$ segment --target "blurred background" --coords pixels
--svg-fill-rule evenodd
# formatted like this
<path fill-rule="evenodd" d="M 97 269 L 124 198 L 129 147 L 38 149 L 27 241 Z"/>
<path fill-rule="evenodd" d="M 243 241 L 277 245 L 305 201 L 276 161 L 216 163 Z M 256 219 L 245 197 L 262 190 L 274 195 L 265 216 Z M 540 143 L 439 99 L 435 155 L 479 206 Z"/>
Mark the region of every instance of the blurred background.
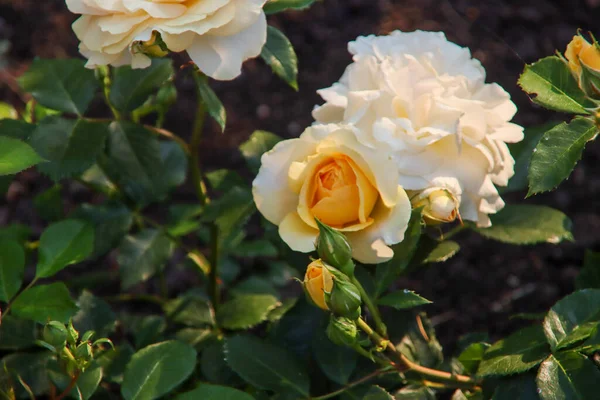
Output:
<path fill-rule="evenodd" d="M 201 160 L 205 169 L 236 168 L 251 181 L 237 148 L 256 129 L 268 130 L 286 138 L 298 136 L 311 122 L 311 109 L 321 101 L 314 91 L 338 80 L 350 60 L 345 45 L 359 35 L 385 34 L 397 29 L 443 31 L 451 41 L 470 48 L 487 70 L 488 82 L 496 81 L 511 94 L 519 109 L 515 122 L 529 128 L 562 117 L 533 105 L 515 83 L 525 64 L 564 49 L 578 28 L 600 34 L 596 29 L 600 20 L 600 0 L 397 0 L 322 0 L 306 11 L 290 12 L 269 17 L 269 22 L 284 31 L 294 45 L 300 62 L 299 91 L 295 92 L 274 76 L 261 60 L 246 61 L 243 75 L 231 82 L 213 82 L 213 86 L 225 104 L 228 120 L 226 132 L 221 135 L 215 123 L 208 126 Z M 429 265 L 399 283 L 435 302 L 427 308 L 442 343 L 452 349 L 457 338 L 469 331 L 489 332 L 494 339 L 530 322 L 517 318 L 510 318 L 513 314 L 542 312 L 572 289 L 586 248 L 600 251 L 600 143 L 594 142 L 589 145 L 573 175 L 557 191 L 525 200 L 524 191 L 504 195 L 506 203 L 546 204 L 565 212 L 573 221 L 575 243 L 516 247 L 487 240 L 468 231 L 457 238 L 462 248 L 459 254 L 446 263 Z M 27 99 L 20 92 L 15 79 L 23 73 L 34 57 L 53 58 L 78 57 L 77 40 L 70 27 L 76 16 L 69 13 L 63 0 L 0 0 L 0 99 L 22 110 Z M 0 226 L 16 222 L 31 225 L 38 234 L 44 226 L 32 207 L 32 197 L 51 186 L 49 179 L 27 170 L 10 187 L 6 196 L 0 199 Z M 194 83 L 180 76 L 177 81 L 180 96 L 164 127 L 183 137 L 189 136 L 195 108 Z M 68 211 L 83 201 L 90 201 L 79 185 L 63 186 L 64 207 Z M 194 198 L 191 189 L 184 187 L 175 195 L 174 202 L 191 202 Z M 107 113 L 99 103 L 91 112 L 100 115 Z M 186 60 L 176 56 L 176 62 L 182 63 Z M 153 212 L 161 214 L 159 206 Z"/>

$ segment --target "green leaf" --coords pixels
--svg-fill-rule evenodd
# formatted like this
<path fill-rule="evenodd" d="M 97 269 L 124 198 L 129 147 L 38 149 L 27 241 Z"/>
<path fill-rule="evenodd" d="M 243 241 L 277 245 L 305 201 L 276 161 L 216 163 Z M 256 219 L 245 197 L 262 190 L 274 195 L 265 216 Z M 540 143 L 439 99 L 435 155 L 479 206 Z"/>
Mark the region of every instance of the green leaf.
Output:
<path fill-rule="evenodd" d="M 423 366 L 433 368 L 439 369 L 444 357 L 441 346 L 436 337 L 431 321 L 422 313 L 418 315 L 421 323 L 419 324 L 414 312 L 402 310 L 387 314 L 391 317 L 388 320 L 388 328 L 390 336 L 397 344 L 397 348 L 411 360 Z M 401 329 L 400 335 L 398 332 L 399 324 Z M 393 339 L 398 337 L 402 339 L 396 340 Z"/>
<path fill-rule="evenodd" d="M 124 344 L 118 346 L 114 349 L 110 349 L 100 354 L 100 356 L 96 359 L 103 369 L 104 380 L 110 382 L 118 383 L 118 384 L 122 383 L 124 371 L 135 351 L 126 341 Z"/>
<path fill-rule="evenodd" d="M 552 349 L 556 350 L 569 345 L 575 341 L 584 340 L 591 334 L 595 326 L 590 325 L 589 323 L 597 322 L 600 317 L 600 289 L 584 289 L 571 294 L 558 301 L 548 312 L 543 322 L 544 332 Z M 583 338 L 581 332 L 577 332 L 579 329 L 584 331 Z"/>
<path fill-rule="evenodd" d="M 305 9 L 311 6 L 316 0 L 270 0 L 265 4 L 263 9 L 266 14 L 273 14 L 281 12 L 290 9 L 298 10 Z"/>
<path fill-rule="evenodd" d="M 225 169 L 220 169 L 205 173 L 205 177 L 209 184 L 212 189 L 216 191 L 227 191 L 231 189 L 236 186 L 245 186 L 246 184 L 243 178 L 236 172 L 231 170 Z"/>
<path fill-rule="evenodd" d="M 119 252 L 117 259 L 120 267 L 121 283 L 123 288 L 127 289 L 140 282 L 146 281 L 163 268 L 170 256 L 172 249 L 172 245 L 169 239 L 160 231 L 153 229 L 146 229 L 134 235 L 128 235 L 123 241 L 119 247 Z"/>
<path fill-rule="evenodd" d="M 260 130 L 258 130 L 253 132 L 247 141 L 242 144 L 239 148 L 249 167 L 254 171 L 258 171 L 261 165 L 261 161 L 260 160 L 262 155 L 272 149 L 276 144 L 282 140 L 280 137 L 273 133 Z"/>
<path fill-rule="evenodd" d="M 207 77 L 196 74 L 194 76 L 196 81 L 199 98 L 203 103 L 210 116 L 218 123 L 221 128 L 221 131 L 224 132 L 226 124 L 226 111 L 222 103 L 216 94 L 210 86 Z"/>
<path fill-rule="evenodd" d="M 407 289 L 402 290 L 394 292 L 386 295 L 382 297 L 378 300 L 378 305 L 388 306 L 392 307 L 398 310 L 411 308 L 426 304 L 431 304 L 432 302 L 420 296 L 414 292 Z"/>
<path fill-rule="evenodd" d="M 210 203 L 203 212 L 202 219 L 207 222 L 213 222 L 219 227 L 219 240 L 221 248 L 226 249 L 232 249 L 244 237 L 244 233 L 241 228 L 245 225 L 255 211 L 255 206 L 251 192 L 244 188 L 236 187 L 218 199 Z"/>
<path fill-rule="evenodd" d="M 161 315 L 146 315 L 142 316 L 136 315 L 127 315 L 125 319 L 121 318 L 121 323 L 126 323 L 127 331 L 133 333 L 134 337 L 134 344 L 135 348 L 142 348 L 163 340 L 163 334 L 167 327 L 166 318 Z"/>
<path fill-rule="evenodd" d="M 163 196 L 165 192 L 163 161 L 161 157 L 161 150 L 160 143 L 156 136 L 142 126 L 129 122 L 112 122 L 109 129 L 106 154 L 99 158 L 99 164 L 108 177 L 120 187 L 130 198 L 139 203 L 147 203 Z"/>
<path fill-rule="evenodd" d="M 247 382 L 259 388 L 276 391 L 293 391 L 305 397 L 309 397 L 309 379 L 306 372 L 292 354 L 285 349 L 252 336 L 234 336 L 226 340 L 226 358 L 230 367 Z"/>
<path fill-rule="evenodd" d="M 559 211 L 545 206 L 529 205 L 508 205 L 496 214 L 491 216 L 492 226 L 488 228 L 474 228 L 478 233 L 487 238 L 496 240 L 501 242 L 515 244 L 532 244 L 545 242 L 555 244 L 564 240 L 573 241 L 573 236 L 571 232 L 572 222 L 566 215 Z"/>
<path fill-rule="evenodd" d="M 73 326 L 80 332 L 92 331 L 96 332 L 95 338 L 101 338 L 109 335 L 114 331 L 116 324 L 116 316 L 109 305 L 105 301 L 98 297 L 94 296 L 91 292 L 84 290 L 77 301 L 80 310 L 73 316 Z"/>
<path fill-rule="evenodd" d="M 161 178 L 166 189 L 169 189 L 177 187 L 185 182 L 188 168 L 187 156 L 179 144 L 172 142 L 160 142 L 160 153 L 162 161 L 163 174 Z"/>
<path fill-rule="evenodd" d="M 405 235 L 404 240 L 398 244 L 393 246 L 394 256 L 390 261 L 377 267 L 375 275 L 376 297 L 378 297 L 392 284 L 397 277 L 405 273 L 414 254 L 420 239 L 422 230 L 421 223 L 421 209 L 417 209 L 412 211 L 409 223 Z"/>
<path fill-rule="evenodd" d="M 54 185 L 53 187 L 37 195 L 33 200 L 34 207 L 41 218 L 47 221 L 53 222 L 64 218 L 64 212 L 61 194 L 62 186 L 60 185 Z"/>
<path fill-rule="evenodd" d="M 261 58 L 271 67 L 272 71 L 290 86 L 297 91 L 298 87 L 297 77 L 298 73 L 298 60 L 293 47 L 288 38 L 279 30 L 272 26 L 267 26 L 267 40 L 261 52 Z"/>
<path fill-rule="evenodd" d="M 94 248 L 92 256 L 94 258 L 101 256 L 116 247 L 130 229 L 133 221 L 132 213 L 127 207 L 120 203 L 114 202 L 109 202 L 99 205 L 83 204 L 71 214 L 71 217 L 83 220 L 94 227 Z"/>
<path fill-rule="evenodd" d="M 7 119 L 11 119 L 16 120 L 20 117 L 17 111 L 13 106 L 9 104 L 4 102 L 0 102 L 0 120 Z"/>
<path fill-rule="evenodd" d="M 435 393 L 430 389 L 424 386 L 413 384 L 414 385 L 409 385 L 401 389 L 395 393 L 394 398 L 396 400 L 435 400 L 436 398 Z"/>
<path fill-rule="evenodd" d="M 246 241 L 242 243 L 234 249 L 233 248 L 232 254 L 239 257 L 251 258 L 260 257 L 277 257 L 278 251 L 274 244 L 269 241 L 265 239 L 259 239 L 252 241 Z"/>
<path fill-rule="evenodd" d="M 217 320 L 221 326 L 227 329 L 248 329 L 266 320 L 270 311 L 280 305 L 276 297 L 269 295 L 240 295 L 225 303 L 219 309 L 217 315 Z"/>
<path fill-rule="evenodd" d="M 585 342 L 578 346 L 572 350 L 578 351 L 587 355 L 591 355 L 596 352 L 600 350 L 600 326 L 597 322 L 595 327 Z"/>
<path fill-rule="evenodd" d="M 595 288 L 600 289 L 600 252 L 594 252 L 586 248 L 583 267 L 580 272 L 576 279 L 576 289 Z"/>
<path fill-rule="evenodd" d="M 25 254 L 23 248 L 16 242 L 12 240 L 2 240 L 0 243 L 0 301 L 7 302 L 17 293 L 22 284 L 25 266 Z"/>
<path fill-rule="evenodd" d="M 386 391 L 386 390 L 379 386 L 373 385 L 366 393 L 363 398 L 363 400 L 393 400 L 398 397 L 393 396 Z M 407 398 L 401 395 L 399 398 L 403 399 Z"/>
<path fill-rule="evenodd" d="M 592 399 L 598 396 L 598 383 L 600 380 L 600 371 L 594 363 L 584 356 L 575 352 L 559 352 L 548 357 L 541 365 L 537 377 L 537 384 L 540 397 L 544 400 L 581 399 Z"/>
<path fill-rule="evenodd" d="M 204 377 L 211 382 L 231 386 L 240 386 L 243 382 L 228 365 L 225 360 L 224 345 L 223 341 L 213 341 L 213 343 L 207 346 L 202 352 L 200 359 L 200 369 Z"/>
<path fill-rule="evenodd" d="M 485 343 L 474 343 L 469 345 L 466 349 L 462 351 L 457 360 L 464 366 L 466 372 L 472 374 L 476 372 L 485 352 L 490 346 L 489 344 Z"/>
<path fill-rule="evenodd" d="M 0 327 L 0 350 L 18 350 L 33 347 L 36 336 L 36 325 L 33 321 L 17 318 L 10 315 L 4 315 Z"/>
<path fill-rule="evenodd" d="M 125 400 L 149 400 L 158 398 L 170 392 L 188 378 L 194 370 L 196 363 L 196 350 L 187 344 L 177 341 L 167 341 L 148 346 L 134 354 L 126 368 L 121 389 L 121 393 Z"/>
<path fill-rule="evenodd" d="M 108 124 L 103 122 L 91 122 L 84 120 L 69 120 L 54 116 L 43 119 L 30 137 L 29 143 L 38 154 L 47 161 L 39 164 L 38 169 L 55 181 L 76 176 L 80 174 L 93 165 L 97 157 L 103 149 L 108 132 Z"/>
<path fill-rule="evenodd" d="M 44 160 L 28 145 L 20 140 L 8 137 L 0 136 L 0 176 L 5 175 L 11 175 L 19 172 L 39 163 Z"/>
<path fill-rule="evenodd" d="M 22 224 L 12 224 L 5 227 L 0 227 L 0 240 L 12 240 L 22 245 L 27 241 L 32 234 L 32 231 L 30 227 Z"/>
<path fill-rule="evenodd" d="M 27 141 L 33 132 L 36 128 L 36 125 L 27 123 L 27 122 L 19 120 L 13 120 L 5 119 L 0 121 L 0 136 L 11 137 L 9 138 L 19 139 L 23 141 Z"/>
<path fill-rule="evenodd" d="M 29 68 L 18 80 L 21 87 L 25 92 L 30 92 L 40 104 L 51 109 L 73 113 L 81 116 L 85 113 L 99 86 L 93 71 L 84 67 L 84 61 L 77 59 L 35 59 Z"/>
<path fill-rule="evenodd" d="M 436 244 L 435 246 L 429 253 L 421 263 L 433 263 L 444 262 L 453 257 L 460 249 L 460 245 L 453 241 L 449 240 L 445 240 Z"/>
<path fill-rule="evenodd" d="M 41 396 L 47 393 L 50 385 L 46 368 L 47 364 L 53 356 L 52 352 L 45 351 L 33 353 L 13 353 L 3 358 L 0 362 L 0 388 L 3 388 L 12 383 L 18 382 L 19 377 L 27 384 L 35 396 Z M 15 383 L 17 398 L 30 398 L 27 392 L 22 388 L 20 384 Z M 4 374 L 5 369 L 9 371 L 9 374 Z"/>
<path fill-rule="evenodd" d="M 165 59 L 154 59 L 150 67 L 142 69 L 132 69 L 129 65 L 113 69 L 112 83 L 109 98 L 112 105 L 120 111 L 128 113 L 143 105 L 150 96 L 159 89 L 162 84 L 169 79 L 174 73 L 171 60 L 167 58 Z"/>
<path fill-rule="evenodd" d="M 103 371 L 101 367 L 98 363 L 94 363 L 83 371 L 77 380 L 75 387 L 70 391 L 69 396 L 77 400 L 88 400 L 96 391 L 103 377 Z M 60 392 L 65 391 L 71 381 L 71 377 L 64 373 L 58 363 L 50 362 L 49 364 L 48 373 L 51 379 Z"/>
<path fill-rule="evenodd" d="M 163 309 L 169 320 L 183 325 L 195 327 L 204 327 L 214 325 L 214 319 L 213 312 L 208 303 L 205 299 L 190 294 L 181 296 L 166 303 L 163 307 Z"/>
<path fill-rule="evenodd" d="M 524 71 L 520 77 L 518 83 L 524 91 L 531 95 L 535 95 L 532 100 L 536 103 L 541 105 L 549 109 L 574 114 L 588 114 L 587 108 L 595 108 L 594 103 L 587 99 L 579 87 L 576 80 L 566 64 L 556 56 L 550 56 L 542 59 L 530 65 L 526 65 Z"/>
<path fill-rule="evenodd" d="M 53 284 L 34 286 L 24 291 L 15 298 L 11 312 L 16 316 L 21 318 L 28 319 L 44 324 L 49 320 L 54 320 L 65 323 L 78 311 L 78 307 L 72 299 L 67 288 L 63 282 L 57 282 Z"/>
<path fill-rule="evenodd" d="M 522 374 L 514 377 L 503 379 L 498 382 L 498 385 L 493 394 L 492 400 L 539 400 L 540 398 L 537 390 L 537 386 L 535 380 L 535 375 L 531 374 Z"/>
<path fill-rule="evenodd" d="M 36 278 L 44 278 L 52 276 L 67 266 L 73 264 L 80 262 L 87 258 L 93 252 L 94 235 L 94 231 L 92 226 L 83 221 L 72 219 L 52 224 L 41 234 L 38 255 L 39 253 L 38 263 L 36 269 Z"/>
<path fill-rule="evenodd" d="M 486 376 L 493 375 L 510 375 L 524 372 L 534 367 L 543 361 L 549 353 L 549 349 L 542 327 L 535 325 L 518 331 L 504 339 L 497 342 L 487 349 L 479 366 L 478 371 L 478 375 Z"/>
<path fill-rule="evenodd" d="M 352 348 L 337 345 L 331 342 L 325 333 L 324 329 L 320 329 L 313 337 L 312 348 L 314 357 L 317 363 L 326 376 L 331 380 L 341 385 L 347 384 L 356 367 L 358 359 L 357 353 Z"/>
<path fill-rule="evenodd" d="M 191 391 L 178 395 L 174 400 L 195 400 L 199 399 L 208 400 L 253 400 L 253 397 L 246 393 L 230 387 L 209 384 L 207 383 L 201 383 L 197 388 Z"/>
<path fill-rule="evenodd" d="M 581 158 L 585 145 L 598 134 L 598 129 L 592 121 L 578 116 L 568 124 L 564 122 L 546 132 L 535 149 L 531 159 L 528 176 L 529 186 L 528 196 L 554 189 L 564 180 L 568 178 L 577 163 Z"/>

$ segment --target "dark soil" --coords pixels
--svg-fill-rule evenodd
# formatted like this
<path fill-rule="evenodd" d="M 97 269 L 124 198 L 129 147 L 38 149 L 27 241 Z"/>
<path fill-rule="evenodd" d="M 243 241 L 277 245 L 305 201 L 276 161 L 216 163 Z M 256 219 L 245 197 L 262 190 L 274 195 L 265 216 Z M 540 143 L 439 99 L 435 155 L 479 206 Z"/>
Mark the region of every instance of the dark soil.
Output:
<path fill-rule="evenodd" d="M 207 134 L 202 154 L 207 169 L 228 167 L 243 170 L 243 162 L 236 148 L 256 129 L 270 130 L 284 137 L 296 137 L 311 121 L 311 110 L 320 100 L 314 90 L 329 86 L 339 78 L 350 59 L 346 49 L 347 42 L 362 34 L 384 34 L 396 29 L 409 31 L 416 29 L 444 31 L 449 39 L 469 48 L 488 70 L 488 81 L 496 81 L 508 90 L 519 108 L 516 122 L 526 126 L 534 126 L 561 117 L 540 110 L 517 88 L 516 81 L 525 64 L 564 48 L 578 28 L 592 30 L 600 19 L 600 0 L 534 0 L 525 2 L 513 0 L 324 0 L 307 11 L 286 13 L 270 17 L 270 22 L 283 30 L 294 44 L 300 61 L 299 92 L 295 92 L 273 76 L 268 68 L 259 60 L 247 62 L 242 76 L 231 82 L 215 82 L 214 87 L 227 107 L 228 123 L 225 134 L 220 134 L 214 124 Z M 448 262 L 421 269 L 400 283 L 435 302 L 428 308 L 443 344 L 451 348 L 458 337 L 470 331 L 486 331 L 496 338 L 530 322 L 508 318 L 515 313 L 534 313 L 546 310 L 559 298 L 571 292 L 586 248 L 600 250 L 600 145 L 591 143 L 572 177 L 556 191 L 524 200 L 524 192 L 504 196 L 507 203 L 545 204 L 561 210 L 573 218 L 575 243 L 518 247 L 492 242 L 470 232 L 459 236 L 462 251 Z M 63 0 L 0 0 L 0 36 L 9 40 L 12 46 L 8 54 L 9 67 L 0 71 L 0 98 L 22 108 L 24 99 L 17 93 L 14 78 L 22 73 L 34 57 L 58 57 L 77 56 L 77 41 L 69 25 L 76 18 L 67 11 Z M 7 199 L 0 202 L 0 224 L 18 221 L 40 227 L 41 223 L 32 210 L 30 197 L 49 185 L 46 179 L 28 171 L 12 186 Z M 181 94 L 166 127 L 183 136 L 190 131 L 194 109 L 193 85 L 184 79 L 179 79 Z M 75 190 L 67 190 L 66 207 L 80 201 Z M 176 201 L 192 201 L 188 190 L 183 189 Z"/>

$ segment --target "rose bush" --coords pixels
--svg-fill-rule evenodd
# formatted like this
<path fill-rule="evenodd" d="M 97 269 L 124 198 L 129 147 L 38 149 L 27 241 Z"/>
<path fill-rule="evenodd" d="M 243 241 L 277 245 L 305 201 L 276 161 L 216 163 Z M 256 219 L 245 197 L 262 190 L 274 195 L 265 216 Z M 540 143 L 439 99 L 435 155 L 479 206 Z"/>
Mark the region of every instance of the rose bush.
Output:
<path fill-rule="evenodd" d="M 411 207 L 407 194 L 398 183 L 398 174 L 390 154 L 384 149 L 376 149 L 360 144 L 352 128 L 332 124 L 308 128 L 299 138 L 280 142 L 270 151 L 262 156 L 262 165 L 253 185 L 253 196 L 258 209 L 266 219 L 278 226 L 281 237 L 294 251 L 313 252 L 319 231 L 315 218 L 345 233 L 353 249 L 353 258 L 365 263 L 379 263 L 389 259 L 394 255 L 389 245 L 401 242 L 410 217 Z"/>
<path fill-rule="evenodd" d="M 443 33 L 417 31 L 408 33 L 397 31 L 387 36 L 375 36 L 361 37 L 349 44 L 349 50 L 353 55 L 353 63 L 348 66 L 340 81 L 328 88 L 318 91 L 326 103 L 315 108 L 313 115 L 317 123 L 350 123 L 356 128 L 358 140 L 368 147 L 386 147 L 392 150 L 399 173 L 399 182 L 413 197 L 423 190 L 433 189 L 450 191 L 462 219 L 474 221 L 480 226 L 490 226 L 488 214 L 495 213 L 505 205 L 494 185 L 505 186 L 514 172 L 514 160 L 506 144 L 523 140 L 523 128 L 509 122 L 517 111 L 508 94 L 498 84 L 485 84 L 485 71 L 479 62 L 471 57 L 469 50 L 447 41 Z"/>
<path fill-rule="evenodd" d="M 215 79 L 224 80 L 232 79 L 240 74 L 242 64 L 246 59 L 258 56 L 266 40 L 266 20 L 262 7 L 267 0 L 210 0 L 206 1 L 188 0 L 117 0 L 113 1 L 95 0 L 67 0 L 67 5 L 72 13 L 83 14 L 73 25 L 73 29 L 80 42 L 80 52 L 88 59 L 87 66 L 91 68 L 104 65 L 119 66 L 129 64 L 134 68 L 144 68 L 150 66 L 150 58 L 144 53 L 144 46 L 154 46 L 157 32 L 169 51 L 179 52 L 186 51 L 194 63 L 206 74 Z"/>

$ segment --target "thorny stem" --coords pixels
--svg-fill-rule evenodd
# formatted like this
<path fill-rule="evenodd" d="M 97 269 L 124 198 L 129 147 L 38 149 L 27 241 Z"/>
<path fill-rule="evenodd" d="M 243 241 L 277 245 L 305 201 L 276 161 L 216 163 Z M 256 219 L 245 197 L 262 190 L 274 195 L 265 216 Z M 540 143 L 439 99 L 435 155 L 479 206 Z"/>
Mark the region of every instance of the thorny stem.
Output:
<path fill-rule="evenodd" d="M 335 391 L 322 396 L 314 397 L 309 398 L 312 400 L 324 400 L 329 399 L 335 397 L 356 386 L 366 382 L 376 377 L 390 372 L 390 369 L 384 368 L 374 371 L 374 372 L 348 384 L 341 388 Z"/>
<path fill-rule="evenodd" d="M 471 378 L 471 377 L 463 375 L 454 374 L 447 372 L 424 367 L 413 362 L 395 348 L 394 344 L 388 340 L 383 338 L 376 332 L 360 317 L 357 321 L 357 326 L 366 333 L 376 345 L 392 352 L 399 361 L 409 369 L 414 371 L 426 378 L 436 381 L 443 381 L 447 386 L 476 388 L 478 383 Z"/>
<path fill-rule="evenodd" d="M 387 337 L 387 328 L 384 323 L 382 319 L 378 309 L 373 302 L 371 298 L 366 291 L 358 279 L 354 275 L 351 279 L 352 283 L 356 286 L 359 291 L 361 298 L 367 307 L 374 321 L 377 332 L 384 337 Z"/>

